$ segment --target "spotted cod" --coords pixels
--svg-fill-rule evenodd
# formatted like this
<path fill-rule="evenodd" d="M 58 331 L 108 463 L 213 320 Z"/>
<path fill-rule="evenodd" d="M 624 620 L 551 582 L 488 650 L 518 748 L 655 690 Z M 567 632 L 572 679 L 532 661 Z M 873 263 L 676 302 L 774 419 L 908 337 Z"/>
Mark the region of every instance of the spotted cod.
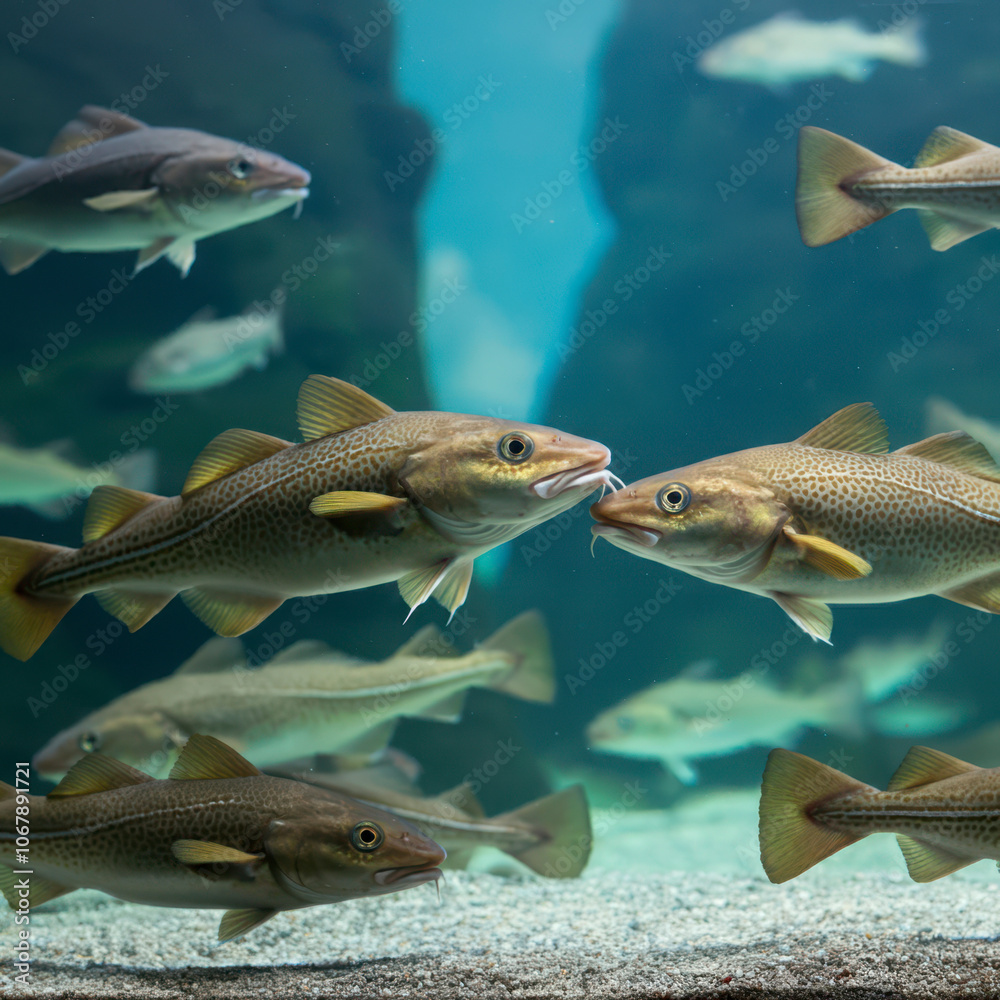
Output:
<path fill-rule="evenodd" d="M 433 596 L 452 613 L 466 600 L 475 557 L 577 504 L 600 485 L 613 485 L 609 450 L 603 445 L 549 428 L 488 417 L 436 412 L 398 412 L 347 382 L 314 374 L 302 384 L 297 415 L 304 443 L 297 444 L 253 431 L 234 428 L 217 436 L 194 462 L 180 495 L 168 498 L 105 485 L 94 490 L 86 510 L 81 549 L 0 537 L 0 647 L 21 660 L 29 658 L 79 597 L 94 591 L 105 609 L 136 631 L 180 592 L 187 606 L 218 635 L 237 636 L 257 625 L 290 597 L 354 590 L 394 581 L 411 609 Z"/>
<path fill-rule="evenodd" d="M 918 882 L 933 881 L 987 857 L 1000 862 L 1000 768 L 980 768 L 931 748 L 913 746 L 890 781 L 888 791 L 880 791 L 826 765 L 792 751 L 776 748 L 769 756 L 762 783 L 759 832 L 762 864 L 771 882 L 780 883 L 792 879 L 830 855 L 876 832 L 895 832 L 911 878 Z"/>
<path fill-rule="evenodd" d="M 833 618 L 828 603 L 884 603 L 932 594 L 990 613 L 1000 613 L 1000 470 L 983 446 L 962 431 L 939 434 L 888 454 L 886 425 L 870 403 L 858 403 L 844 408 L 795 441 L 739 451 L 638 481 L 592 505 L 593 533 L 628 551 L 712 582 L 772 598 L 812 638 L 829 641 Z"/>
<path fill-rule="evenodd" d="M 93 888 L 127 901 L 158 906 L 226 909 L 218 930 L 220 942 L 241 936 L 282 911 L 388 893 L 437 880 L 446 852 L 408 823 L 380 809 L 313 785 L 265 775 L 225 744 L 211 737 L 193 736 L 166 780 L 160 780 L 98 753 L 82 759 L 47 796 L 28 796 L 0 782 L 0 887 L 13 910 L 22 905 L 22 891 L 31 908 L 79 888 Z M 24 813 L 31 819 L 27 856 L 16 845 Z"/>

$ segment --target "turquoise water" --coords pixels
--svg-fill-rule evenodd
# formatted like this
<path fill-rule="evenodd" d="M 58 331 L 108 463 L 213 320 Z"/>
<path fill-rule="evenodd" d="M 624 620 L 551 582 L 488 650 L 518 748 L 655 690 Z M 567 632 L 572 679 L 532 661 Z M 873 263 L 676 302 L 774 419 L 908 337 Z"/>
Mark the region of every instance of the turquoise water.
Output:
<path fill-rule="evenodd" d="M 871 399 L 887 419 L 894 448 L 925 436 L 925 400 L 941 395 L 969 413 L 997 421 L 996 234 L 989 233 L 935 254 L 911 211 L 827 247 L 805 249 L 794 224 L 795 134 L 802 124 L 821 125 L 906 165 L 938 124 L 1000 142 L 992 101 L 1000 78 L 1000 25 L 975 4 L 920 4 L 930 58 L 923 70 L 880 64 L 864 84 L 832 77 L 775 92 L 753 84 L 702 78 L 689 63 L 707 41 L 775 14 L 778 4 L 644 3 L 487 4 L 479 15 L 443 3 L 386 5 L 222 0 L 153 6 L 23 3 L 4 12 L 2 146 L 37 156 L 83 101 L 117 106 L 152 124 L 191 127 L 269 147 L 312 172 L 311 194 L 298 221 L 289 212 L 203 241 L 186 280 L 164 261 L 133 277 L 131 254 L 52 254 L 4 283 L 0 413 L 11 440 L 25 447 L 71 438 L 83 463 L 100 466 L 147 446 L 159 454 L 158 492 L 176 494 L 202 444 L 231 426 L 293 438 L 296 389 L 312 371 L 355 380 L 396 409 L 460 409 L 543 422 L 608 444 L 614 472 L 627 481 L 714 455 L 796 437 L 845 404 Z M 516 540 L 473 587 L 458 622 L 466 648 L 527 607 L 541 608 L 552 632 L 559 682 L 556 704 L 540 707 L 473 691 L 461 724 L 402 721 L 396 743 L 422 761 L 428 792 L 452 786 L 511 739 L 522 749 L 480 791 L 488 812 L 502 811 L 569 779 L 585 781 L 595 804 L 614 806 L 636 779 L 647 789 L 628 809 L 666 808 L 690 794 L 652 761 L 595 754 L 583 730 L 598 712 L 699 660 L 714 659 L 721 679 L 762 669 L 780 684 L 824 679 L 857 643 L 937 632 L 909 701 L 967 706 L 962 727 L 926 741 L 993 765 L 992 741 L 973 737 L 995 718 L 993 620 L 933 597 L 895 604 L 835 608 L 834 649 L 816 649 L 770 601 L 696 580 L 601 543 L 589 555 L 589 516 L 584 504 Z M 25 760 L 52 735 L 126 690 L 175 670 L 210 634 L 177 600 L 134 636 L 85 597 L 27 664 L 4 657 L 0 762 Z M 131 393 L 125 376 L 135 357 L 206 304 L 232 315 L 279 287 L 288 291 L 286 354 L 218 389 L 160 400 Z M 252 654 L 288 642 L 281 625 L 368 659 L 384 658 L 421 625 L 447 616 L 429 603 L 407 622 L 395 586 L 291 602 L 243 639 Z M 798 747 L 823 759 L 839 753 L 852 775 L 882 785 L 912 741 L 905 736 L 831 734 L 806 728 Z M 55 522 L 18 507 L 2 509 L 0 534 L 78 545 L 83 503 Z M 759 746 L 697 764 L 702 787 L 756 785 L 768 747 Z M 815 3 L 810 17 L 859 16 L 871 29 L 893 6 Z"/>

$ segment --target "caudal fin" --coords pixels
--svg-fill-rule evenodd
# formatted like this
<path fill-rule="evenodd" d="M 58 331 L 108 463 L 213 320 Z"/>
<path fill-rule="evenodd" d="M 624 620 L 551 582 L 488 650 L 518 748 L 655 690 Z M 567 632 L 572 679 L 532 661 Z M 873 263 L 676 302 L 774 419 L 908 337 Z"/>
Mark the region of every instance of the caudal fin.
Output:
<path fill-rule="evenodd" d="M 490 684 L 491 688 L 525 700 L 549 703 L 555 698 L 555 674 L 549 634 L 543 618 L 539 612 L 533 610 L 525 612 L 511 620 L 483 642 L 479 648 L 507 652 L 516 658 L 515 668 Z"/>
<path fill-rule="evenodd" d="M 493 818 L 492 823 L 508 823 L 529 827 L 540 836 L 540 842 L 522 850 L 506 851 L 540 875 L 555 878 L 569 878 L 579 876 L 587 864 L 592 843 L 589 809 L 583 786 L 578 784 L 529 803 L 516 810 Z"/>
<path fill-rule="evenodd" d="M 901 27 L 894 31 L 884 33 L 885 44 L 881 56 L 884 60 L 905 66 L 920 67 L 926 64 L 927 52 L 923 39 L 923 20 L 918 17 L 910 17 Z"/>
<path fill-rule="evenodd" d="M 796 752 L 775 748 L 769 755 L 762 782 L 762 793 L 759 811 L 759 835 L 762 864 L 769 879 L 775 883 L 782 883 L 799 875 L 827 857 L 863 838 L 825 828 L 810 815 L 813 807 L 835 796 L 850 792 L 870 790 L 868 786 L 834 769 Z"/>
<path fill-rule="evenodd" d="M 25 661 L 31 657 L 66 613 L 76 603 L 77 597 L 41 597 L 21 592 L 19 588 L 28 575 L 56 554 L 73 551 L 64 547 L 14 538 L 1 537 L 0 542 L 0 648 L 17 659 Z"/>
<path fill-rule="evenodd" d="M 894 210 L 882 206 L 862 203 L 851 196 L 846 189 L 847 182 L 870 170 L 895 165 L 890 161 L 843 137 L 818 127 L 804 126 L 799 131 L 796 213 L 803 242 L 809 247 L 821 246 L 837 240 L 886 216 Z"/>

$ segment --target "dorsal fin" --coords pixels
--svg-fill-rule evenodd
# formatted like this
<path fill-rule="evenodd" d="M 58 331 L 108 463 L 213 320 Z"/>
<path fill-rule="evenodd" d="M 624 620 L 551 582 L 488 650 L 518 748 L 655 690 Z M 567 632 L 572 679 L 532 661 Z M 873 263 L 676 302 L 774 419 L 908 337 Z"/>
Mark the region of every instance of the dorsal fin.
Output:
<path fill-rule="evenodd" d="M 320 657 L 333 659 L 354 660 L 350 655 L 333 649 L 326 643 L 321 640 L 312 640 L 306 639 L 295 643 L 286 649 L 281 651 L 265 663 L 264 668 L 304 662 Z"/>
<path fill-rule="evenodd" d="M 245 652 L 242 644 L 237 638 L 213 637 L 206 642 L 174 672 L 174 676 L 185 674 L 201 674 L 219 672 L 245 665 Z"/>
<path fill-rule="evenodd" d="M 151 776 L 117 760 L 98 753 L 91 753 L 77 761 L 52 791 L 48 792 L 48 798 L 59 798 L 105 791 L 129 785 L 139 784 L 155 780 Z"/>
<path fill-rule="evenodd" d="M 229 746 L 214 737 L 200 734 L 195 734 L 190 737 L 182 749 L 180 755 L 169 773 L 169 778 L 173 780 L 198 780 L 256 776 L 261 775 L 261 771 Z"/>
<path fill-rule="evenodd" d="M 976 766 L 934 749 L 921 746 L 914 746 L 910 750 L 888 784 L 888 791 L 898 791 L 917 787 L 958 775 L 978 770 Z"/>
<path fill-rule="evenodd" d="M 437 795 L 433 801 L 444 807 L 450 807 L 459 810 L 469 816 L 480 818 L 485 818 L 485 811 L 476 797 L 470 784 L 463 782 L 458 785 Z"/>
<path fill-rule="evenodd" d="M 977 138 L 947 126 L 942 126 L 935 129 L 930 135 L 914 161 L 914 168 L 925 168 L 953 161 L 970 154 L 984 150 L 997 148 Z"/>
<path fill-rule="evenodd" d="M 439 626 L 429 623 L 420 629 L 397 649 L 393 652 L 392 657 L 432 657 L 441 655 L 441 645 L 440 640 L 443 633 Z"/>
<path fill-rule="evenodd" d="M 113 485 L 101 485 L 94 489 L 89 499 L 84 518 L 83 529 L 83 539 L 85 543 L 100 539 L 123 524 L 149 505 L 164 499 L 164 497 Z"/>
<path fill-rule="evenodd" d="M 341 380 L 322 375 L 315 374 L 308 377 L 300 388 L 297 406 L 297 418 L 304 440 L 308 441 L 370 423 L 396 413 L 393 409 L 357 387 Z"/>
<path fill-rule="evenodd" d="M 74 149 L 112 137 L 148 127 L 142 122 L 127 115 L 98 106 L 86 105 L 79 110 L 75 118 L 65 124 L 53 140 L 47 152 L 47 156 L 57 156 Z"/>
<path fill-rule="evenodd" d="M 193 463 L 184 484 L 181 494 L 185 498 L 199 488 L 249 466 L 291 446 L 292 443 L 272 436 L 250 430 L 235 428 L 221 433 L 206 446 Z"/>
<path fill-rule="evenodd" d="M 966 432 L 958 430 L 939 434 L 898 449 L 895 454 L 907 455 L 917 457 L 953 468 L 973 476 L 995 482 L 1000 482 L 1000 469 L 987 449 Z"/>
<path fill-rule="evenodd" d="M 796 443 L 817 448 L 871 454 L 885 454 L 888 450 L 888 435 L 886 425 L 872 403 L 852 404 L 838 411 L 797 439 Z"/>

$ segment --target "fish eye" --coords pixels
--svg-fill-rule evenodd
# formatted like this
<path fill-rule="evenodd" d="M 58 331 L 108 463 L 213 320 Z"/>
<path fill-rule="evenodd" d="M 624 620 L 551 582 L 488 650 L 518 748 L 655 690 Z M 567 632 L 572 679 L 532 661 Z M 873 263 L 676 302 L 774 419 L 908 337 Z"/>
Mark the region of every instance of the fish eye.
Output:
<path fill-rule="evenodd" d="M 235 158 L 228 163 L 228 169 L 232 176 L 238 179 L 245 179 L 253 171 L 254 166 L 250 161 L 245 158 Z"/>
<path fill-rule="evenodd" d="M 501 438 L 497 446 L 497 451 L 500 457 L 506 461 L 513 463 L 518 463 L 527 459 L 532 453 L 534 449 L 534 444 L 530 437 L 522 433 L 512 432 Z"/>
<path fill-rule="evenodd" d="M 664 511 L 668 513 L 677 513 L 683 510 L 689 505 L 691 498 L 691 493 L 688 487 L 681 483 L 669 483 L 660 489 L 656 496 L 656 504 Z"/>
<path fill-rule="evenodd" d="M 81 750 L 88 753 L 93 752 L 99 749 L 101 742 L 101 737 L 99 733 L 90 731 L 82 734 L 78 739 L 78 745 Z"/>
<path fill-rule="evenodd" d="M 352 830 L 350 836 L 351 843 L 357 850 L 365 852 L 373 851 L 381 845 L 384 839 L 384 834 L 381 828 L 373 822 L 364 821 L 357 824 Z"/>
<path fill-rule="evenodd" d="M 629 716 L 619 716 L 616 720 L 616 724 L 619 730 L 623 732 L 631 732 L 635 727 L 635 720 Z"/>

